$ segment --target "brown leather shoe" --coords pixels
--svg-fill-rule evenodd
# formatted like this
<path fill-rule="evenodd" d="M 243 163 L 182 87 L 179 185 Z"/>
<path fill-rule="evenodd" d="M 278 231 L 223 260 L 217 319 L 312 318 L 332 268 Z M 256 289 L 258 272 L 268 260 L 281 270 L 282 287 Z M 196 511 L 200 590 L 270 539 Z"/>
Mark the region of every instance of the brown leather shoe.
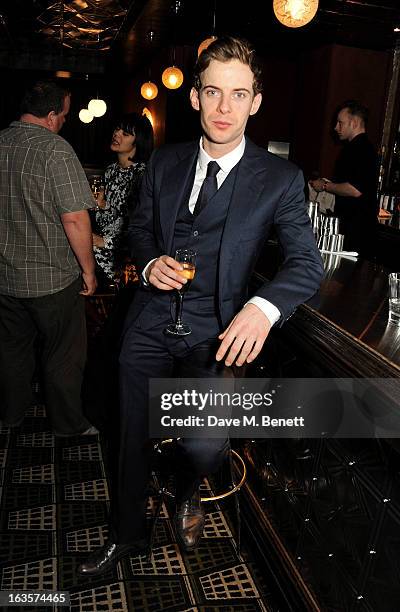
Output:
<path fill-rule="evenodd" d="M 134 544 L 117 544 L 112 541 L 109 541 L 104 545 L 92 553 L 87 560 L 78 567 L 78 574 L 82 576 L 96 576 L 102 574 L 111 569 L 116 565 L 118 561 L 129 554 L 132 556 L 145 555 L 148 553 L 148 542 L 145 540 L 141 540 Z"/>
<path fill-rule="evenodd" d="M 199 492 L 198 491 L 189 499 L 184 501 L 177 509 L 174 519 L 176 535 L 179 542 L 186 551 L 190 551 L 196 548 L 202 535 L 205 522 L 205 514 L 201 505 Z"/>

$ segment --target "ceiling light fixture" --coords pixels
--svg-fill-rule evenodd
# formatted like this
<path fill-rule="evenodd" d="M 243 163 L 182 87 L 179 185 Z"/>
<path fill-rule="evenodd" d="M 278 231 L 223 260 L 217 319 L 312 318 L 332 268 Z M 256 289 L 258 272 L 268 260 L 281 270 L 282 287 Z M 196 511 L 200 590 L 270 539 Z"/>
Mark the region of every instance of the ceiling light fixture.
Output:
<path fill-rule="evenodd" d="M 198 48 L 198 56 L 213 42 L 218 38 L 215 36 L 216 26 L 216 6 L 217 0 L 215 0 L 214 3 L 213 18 L 212 35 L 201 42 Z"/>
<path fill-rule="evenodd" d="M 151 67 L 149 64 L 148 75 L 148 81 L 142 84 L 140 92 L 143 98 L 148 99 L 146 100 L 151 100 L 156 98 L 158 94 L 158 88 L 156 84 L 151 81 Z M 153 42 L 155 34 L 153 30 L 149 30 L 147 36 L 148 44 L 151 46 Z"/>
<path fill-rule="evenodd" d="M 206 49 L 207 49 L 210 44 L 216 40 L 217 40 L 217 37 L 216 36 L 212 36 L 206 39 L 201 42 L 198 48 L 198 56 Z"/>
<path fill-rule="evenodd" d="M 56 78 L 71 78 L 72 75 L 70 71 L 62 70 L 57 70 L 55 73 Z"/>
<path fill-rule="evenodd" d="M 95 99 L 91 99 L 88 105 L 88 111 L 95 117 L 100 117 L 104 115 L 105 114 L 107 110 L 107 106 L 105 101 L 101 99 L 97 98 Z"/>
<path fill-rule="evenodd" d="M 93 120 L 93 116 L 91 112 L 88 109 L 84 108 L 85 109 L 81 109 L 79 113 L 79 118 L 81 122 L 85 123 L 89 123 Z"/>
<path fill-rule="evenodd" d="M 178 89 L 182 84 L 184 79 L 182 71 L 174 65 L 167 68 L 163 71 L 162 76 L 162 81 L 165 87 L 169 89 Z"/>
<path fill-rule="evenodd" d="M 162 82 L 166 88 L 171 89 L 178 89 L 182 84 L 184 79 L 183 72 L 175 65 L 175 61 L 176 49 L 173 45 L 172 56 L 172 66 L 167 67 L 162 74 Z M 181 8 L 181 4 L 180 0 L 175 0 L 174 9 L 175 17 L 174 21 L 176 22 L 178 12 Z M 175 33 L 174 31 L 173 39 L 175 40 Z"/>
<path fill-rule="evenodd" d="M 142 97 L 148 100 L 153 100 L 151 99 L 157 98 L 156 97 L 158 93 L 158 89 L 157 85 L 149 80 L 149 81 L 145 82 L 141 87 L 141 93 Z"/>
<path fill-rule="evenodd" d="M 302 27 L 311 21 L 317 13 L 318 7 L 318 0 L 273 0 L 273 9 L 276 17 L 285 27 L 295 28 Z"/>

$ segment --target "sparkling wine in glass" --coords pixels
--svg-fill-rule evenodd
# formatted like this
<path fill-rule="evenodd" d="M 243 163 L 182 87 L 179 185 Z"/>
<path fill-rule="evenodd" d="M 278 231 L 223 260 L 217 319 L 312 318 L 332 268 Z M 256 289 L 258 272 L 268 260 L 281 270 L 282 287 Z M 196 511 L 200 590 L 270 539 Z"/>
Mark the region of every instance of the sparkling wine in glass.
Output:
<path fill-rule="evenodd" d="M 96 209 L 100 208 L 99 207 L 97 202 L 100 191 L 104 191 L 104 186 L 103 177 L 100 175 L 93 175 L 90 180 L 90 185 L 94 198 L 96 202 Z"/>
<path fill-rule="evenodd" d="M 167 335 L 174 336 L 184 336 L 189 335 L 192 331 L 189 325 L 182 323 L 182 311 L 184 295 L 189 288 L 195 275 L 195 264 L 196 252 L 190 249 L 178 249 L 175 254 L 175 260 L 180 263 L 183 269 L 178 273 L 187 280 L 180 290 L 175 291 L 177 295 L 176 318 L 175 323 L 171 323 L 166 327 L 165 332 Z"/>

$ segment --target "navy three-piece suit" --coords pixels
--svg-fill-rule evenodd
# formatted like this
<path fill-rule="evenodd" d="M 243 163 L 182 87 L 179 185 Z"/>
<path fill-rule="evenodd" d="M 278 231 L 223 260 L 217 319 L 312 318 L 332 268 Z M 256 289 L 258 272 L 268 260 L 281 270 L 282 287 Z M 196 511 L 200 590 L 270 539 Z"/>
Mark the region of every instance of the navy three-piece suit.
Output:
<path fill-rule="evenodd" d="M 154 153 L 148 165 L 143 181 L 140 200 L 129 230 L 132 252 L 140 274 L 149 261 L 164 254 L 174 256 L 176 248 L 192 248 L 197 251 L 195 279 L 185 297 L 183 317 L 193 330 L 190 336 L 178 339 L 165 336 L 163 330 L 174 318 L 173 292 L 143 286 L 138 290 L 127 317 L 120 360 L 121 438 L 118 503 L 113 505 L 112 518 L 114 537 L 121 543 L 131 543 L 143 536 L 148 470 L 148 379 L 152 377 L 169 377 L 176 373 L 188 377 L 226 376 L 226 368 L 215 360 L 219 334 L 225 329 L 249 298 L 247 288 L 250 276 L 273 225 L 284 251 L 284 262 L 274 279 L 258 288 L 256 295 L 266 299 L 276 306 L 281 314 L 280 324 L 317 291 L 323 274 L 323 268 L 304 203 L 302 174 L 296 166 L 270 154 L 247 139 L 244 155 L 203 210 L 196 217 L 190 213 L 188 204 L 193 184 L 199 147 L 198 143 L 165 146 Z M 191 495 L 203 475 L 217 469 L 226 451 L 226 440 L 188 440 L 182 442 L 181 474 L 177 484 L 178 501 Z"/>

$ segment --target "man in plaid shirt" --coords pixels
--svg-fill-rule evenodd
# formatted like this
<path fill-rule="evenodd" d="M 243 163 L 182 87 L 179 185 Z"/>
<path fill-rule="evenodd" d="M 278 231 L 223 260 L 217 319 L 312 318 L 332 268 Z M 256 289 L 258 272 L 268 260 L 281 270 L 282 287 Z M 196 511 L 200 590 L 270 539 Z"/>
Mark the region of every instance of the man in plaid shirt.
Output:
<path fill-rule="evenodd" d="M 40 339 L 40 352 L 45 400 L 53 431 L 58 435 L 90 434 L 98 432 L 83 415 L 80 397 L 83 371 L 86 359 L 86 337 L 84 296 L 92 295 L 96 288 L 90 221 L 87 209 L 93 207 L 93 197 L 81 164 L 71 146 L 58 134 L 65 121 L 70 105 L 70 94 L 53 82 L 39 82 L 26 92 L 22 103 L 20 119 L 0 132 L 0 390 L 3 423 L 10 427 L 19 425 L 32 401 L 31 381 L 34 374 L 36 339 Z"/>

